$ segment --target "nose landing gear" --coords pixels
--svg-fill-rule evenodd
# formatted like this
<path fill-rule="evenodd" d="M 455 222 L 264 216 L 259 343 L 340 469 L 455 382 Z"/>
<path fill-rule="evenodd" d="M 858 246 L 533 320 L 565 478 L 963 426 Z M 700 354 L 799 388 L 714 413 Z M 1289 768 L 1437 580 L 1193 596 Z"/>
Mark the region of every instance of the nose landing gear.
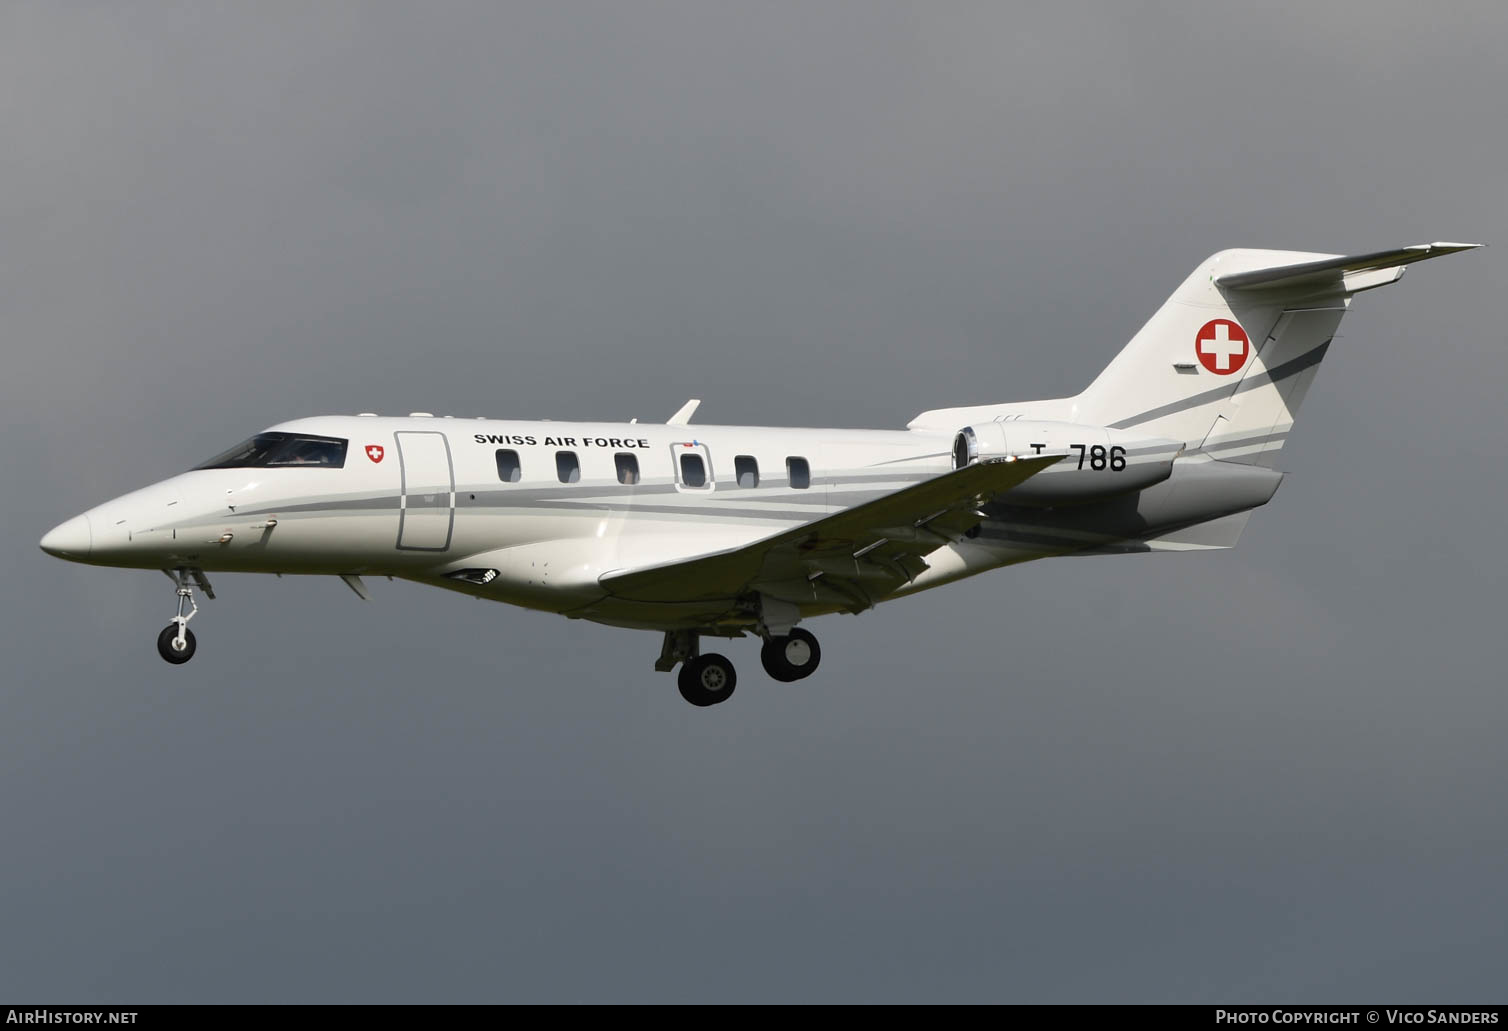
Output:
<path fill-rule="evenodd" d="M 157 648 L 162 658 L 172 664 L 183 664 L 193 657 L 196 649 L 196 638 L 193 632 L 175 621 L 164 628 L 157 637 Z"/>
<path fill-rule="evenodd" d="M 201 570 L 180 568 L 174 570 L 162 570 L 176 584 L 177 604 L 177 617 L 158 634 L 157 645 L 159 653 L 164 660 L 175 665 L 186 663 L 196 653 L 196 636 L 186 627 L 189 621 L 199 610 L 192 593 L 196 587 L 204 592 L 207 598 L 214 599 L 214 592 Z"/>

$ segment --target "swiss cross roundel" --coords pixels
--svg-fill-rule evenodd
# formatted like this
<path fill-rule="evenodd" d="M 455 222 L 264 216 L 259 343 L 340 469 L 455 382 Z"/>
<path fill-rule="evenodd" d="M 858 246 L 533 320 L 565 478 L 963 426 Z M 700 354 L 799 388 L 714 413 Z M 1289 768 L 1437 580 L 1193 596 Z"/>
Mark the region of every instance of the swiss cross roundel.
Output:
<path fill-rule="evenodd" d="M 1226 319 L 1215 319 L 1204 324 L 1196 334 L 1195 343 L 1196 356 L 1205 369 L 1217 375 L 1228 375 L 1243 369 L 1250 355 L 1251 347 L 1247 334 L 1236 322 Z"/>

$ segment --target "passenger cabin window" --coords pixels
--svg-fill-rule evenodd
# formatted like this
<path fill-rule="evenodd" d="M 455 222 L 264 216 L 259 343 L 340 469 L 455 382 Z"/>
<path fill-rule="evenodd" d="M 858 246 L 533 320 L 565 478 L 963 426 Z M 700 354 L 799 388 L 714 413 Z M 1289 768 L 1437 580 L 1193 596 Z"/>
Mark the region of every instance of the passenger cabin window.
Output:
<path fill-rule="evenodd" d="M 639 483 L 640 476 L 637 456 L 629 453 L 616 453 L 615 458 L 617 477 L 619 484 L 631 485 Z"/>
<path fill-rule="evenodd" d="M 498 477 L 501 482 L 515 483 L 521 481 L 521 465 L 518 451 L 506 449 L 500 449 L 495 452 Z"/>
<path fill-rule="evenodd" d="M 266 432 L 258 435 L 196 467 L 196 469 L 298 467 L 343 468 L 349 441 L 339 438 L 282 432 Z"/>
<path fill-rule="evenodd" d="M 565 451 L 558 451 L 556 455 L 557 474 L 560 483 L 577 483 L 580 479 L 580 469 L 578 457 L 575 452 Z"/>
<path fill-rule="evenodd" d="M 735 456 L 735 465 L 736 481 L 739 487 L 746 488 L 754 488 L 758 486 L 759 478 L 758 463 L 754 457 L 746 455 Z"/>
<path fill-rule="evenodd" d="M 796 489 L 806 489 L 810 487 L 810 471 L 808 461 L 801 457 L 788 457 L 786 461 L 790 486 Z"/>
<path fill-rule="evenodd" d="M 705 462 L 700 454 L 689 453 L 680 455 L 681 482 L 687 487 L 694 488 L 701 488 L 707 486 L 707 476 Z"/>

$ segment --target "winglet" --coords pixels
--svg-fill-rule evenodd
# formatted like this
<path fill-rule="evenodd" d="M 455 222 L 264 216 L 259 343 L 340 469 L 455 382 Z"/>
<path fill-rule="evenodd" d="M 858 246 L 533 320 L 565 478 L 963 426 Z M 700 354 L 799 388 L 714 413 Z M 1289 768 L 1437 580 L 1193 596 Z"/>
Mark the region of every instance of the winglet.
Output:
<path fill-rule="evenodd" d="M 700 399 L 690 399 L 672 416 L 666 421 L 666 425 L 675 426 L 683 426 L 689 424 L 694 413 L 701 402 Z"/>

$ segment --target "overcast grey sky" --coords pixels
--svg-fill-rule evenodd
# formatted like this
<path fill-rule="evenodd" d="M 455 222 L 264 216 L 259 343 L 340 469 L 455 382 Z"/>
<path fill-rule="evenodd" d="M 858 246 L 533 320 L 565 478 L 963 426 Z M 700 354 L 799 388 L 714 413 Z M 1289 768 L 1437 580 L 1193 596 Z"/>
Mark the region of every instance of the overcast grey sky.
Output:
<path fill-rule="evenodd" d="M 1503 324 L 1508 9 L 1501 4 L 332 4 L 0 4 L 0 258 L 4 685 L 0 705 L 0 998 L 64 1001 L 1502 1001 L 1508 922 L 1503 589 L 1507 362 Z M 896 427 L 926 408 L 1067 394 L 1082 388 L 1203 256 L 1231 245 L 1352 252 L 1441 239 L 1496 245 L 1413 268 L 1401 284 L 1361 297 L 1318 377 L 1283 462 L 1292 475 L 1231 553 L 1051 561 L 999 572 L 864 614 L 819 620 L 824 669 L 798 685 L 766 681 L 750 641 L 726 649 L 747 675 L 729 705 L 697 711 L 652 666 L 659 640 L 383 581 L 364 605 L 338 581 L 222 576 L 197 622 L 199 656 L 173 669 L 154 652 L 174 599 L 162 574 L 65 565 L 36 549 L 40 534 L 77 511 L 185 468 L 277 420 L 367 410 L 526 418 L 662 419 L 696 395 L 702 422 Z"/>

